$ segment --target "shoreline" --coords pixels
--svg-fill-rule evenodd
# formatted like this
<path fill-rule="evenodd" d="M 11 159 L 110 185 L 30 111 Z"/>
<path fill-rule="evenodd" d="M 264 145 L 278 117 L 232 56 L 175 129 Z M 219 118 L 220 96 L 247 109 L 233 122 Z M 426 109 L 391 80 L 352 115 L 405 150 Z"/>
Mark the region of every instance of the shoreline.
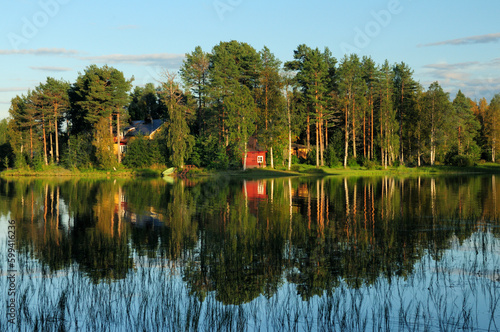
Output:
<path fill-rule="evenodd" d="M 336 168 L 324 167 L 316 168 L 315 166 L 298 164 L 293 166 L 293 170 L 289 171 L 282 167 L 274 169 L 267 168 L 242 170 L 228 170 L 216 171 L 201 169 L 187 172 L 187 178 L 210 177 L 226 177 L 248 179 L 273 178 L 280 177 L 298 177 L 313 176 L 317 177 L 332 176 L 401 176 L 424 175 L 457 175 L 461 174 L 465 175 L 484 174 L 500 174 L 500 164 L 487 163 L 471 167 L 438 166 L 407 167 L 403 166 L 395 167 L 368 169 L 364 167 L 343 168 L 343 167 Z M 113 177 L 128 178 L 162 178 L 162 169 L 158 168 L 132 169 L 98 170 L 71 170 L 58 166 L 52 166 L 44 170 L 38 171 L 22 169 L 10 169 L 0 172 L 1 177 L 15 178 L 36 177 L 78 177 L 101 178 Z"/>

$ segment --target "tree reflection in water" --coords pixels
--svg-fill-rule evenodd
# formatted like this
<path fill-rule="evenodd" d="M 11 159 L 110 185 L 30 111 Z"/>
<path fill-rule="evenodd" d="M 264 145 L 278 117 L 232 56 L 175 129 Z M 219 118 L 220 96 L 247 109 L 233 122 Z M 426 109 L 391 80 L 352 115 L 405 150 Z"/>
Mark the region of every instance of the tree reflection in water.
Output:
<path fill-rule="evenodd" d="M 40 327 L 138 327 L 159 329 L 232 328 L 294 329 L 299 328 L 354 330 L 361 329 L 450 329 L 499 328 L 500 274 L 499 219 L 496 176 L 465 177 L 371 178 L 283 178 L 253 181 L 225 180 L 176 181 L 172 184 L 157 180 L 0 180 L 0 216 L 17 220 L 16 240 L 21 271 L 19 324 L 27 328 Z M 97 313 L 118 310 L 113 319 Z M 34 279 L 38 272 L 48 278 Z M 80 303 L 93 303 L 91 310 Z"/>

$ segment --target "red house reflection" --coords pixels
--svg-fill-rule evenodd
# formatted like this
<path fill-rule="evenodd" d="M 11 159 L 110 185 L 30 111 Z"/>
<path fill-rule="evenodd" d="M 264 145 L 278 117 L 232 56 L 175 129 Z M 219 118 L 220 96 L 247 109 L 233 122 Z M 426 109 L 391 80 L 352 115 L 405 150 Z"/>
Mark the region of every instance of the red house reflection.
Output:
<path fill-rule="evenodd" d="M 247 199 L 250 201 L 255 200 L 263 200 L 267 199 L 266 186 L 266 182 L 262 180 L 258 180 L 256 181 L 244 181 L 243 190 Z"/>

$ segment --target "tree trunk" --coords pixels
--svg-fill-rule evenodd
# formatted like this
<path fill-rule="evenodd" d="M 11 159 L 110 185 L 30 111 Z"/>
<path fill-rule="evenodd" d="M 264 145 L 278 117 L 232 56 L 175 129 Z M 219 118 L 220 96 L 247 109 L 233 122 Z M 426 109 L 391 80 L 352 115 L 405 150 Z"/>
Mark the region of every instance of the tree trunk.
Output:
<path fill-rule="evenodd" d="M 47 146 L 46 137 L 45 126 L 44 117 L 42 114 L 42 129 L 43 135 L 44 153 L 44 159 L 45 165 L 48 165 L 47 152 Z"/>
<path fill-rule="evenodd" d="M 270 151 L 270 156 L 271 168 L 274 169 L 274 165 L 273 152 L 273 148 L 271 144 Z"/>
<path fill-rule="evenodd" d="M 346 103 L 345 108 L 345 133 L 344 137 L 345 141 L 345 148 L 344 163 L 344 167 L 345 169 L 347 165 L 348 151 L 348 106 Z"/>
<path fill-rule="evenodd" d="M 54 150 L 53 141 L 53 137 L 52 133 L 49 132 L 49 137 L 50 143 L 49 141 L 50 147 L 50 159 L 52 165 L 54 162 Z M 51 124 L 49 122 L 49 128 Z"/>
<path fill-rule="evenodd" d="M 308 114 L 307 119 L 307 126 L 306 130 L 307 150 L 308 153 L 310 150 L 310 117 Z"/>
<path fill-rule="evenodd" d="M 364 112 L 363 117 L 363 157 L 365 158 L 367 157 L 366 144 L 366 117 L 365 113 L 367 112 Z"/>
<path fill-rule="evenodd" d="M 318 120 L 315 126 L 316 142 L 316 154 L 315 152 L 316 158 L 316 168 L 319 168 L 319 156 L 320 152 L 319 141 L 319 122 Z"/>
<path fill-rule="evenodd" d="M 120 114 L 118 110 L 117 115 L 117 158 L 119 165 L 121 162 L 121 144 L 120 125 Z"/>
<path fill-rule="evenodd" d="M 30 154 L 32 160 L 33 158 L 33 138 L 32 131 L 32 127 L 30 124 Z"/>
<path fill-rule="evenodd" d="M 113 137 L 113 133 L 112 122 L 112 112 L 109 117 L 109 124 L 110 136 Z"/>
<path fill-rule="evenodd" d="M 319 120 L 318 125 L 319 123 L 318 133 L 319 131 L 319 135 L 320 159 L 320 165 L 323 166 L 324 166 L 324 142 L 322 126 L 323 125 L 323 121 L 322 116 L 323 118 L 322 109 L 320 108 Z"/>
<path fill-rule="evenodd" d="M 374 160 L 374 115 L 373 98 L 371 94 L 370 96 L 370 100 L 371 114 L 371 118 L 370 143 L 371 144 L 370 151 L 371 149 L 370 159 Z"/>
<path fill-rule="evenodd" d="M 244 157 L 243 170 L 246 170 L 247 168 L 247 142 L 245 139 L 244 148 Z"/>
<path fill-rule="evenodd" d="M 291 123 L 291 115 L 288 96 L 287 94 L 287 105 L 288 125 L 288 170 L 291 170 L 292 154 L 292 148 L 291 143 L 292 145 Z"/>
<path fill-rule="evenodd" d="M 403 107 L 404 95 L 404 80 L 402 80 L 401 100 L 400 111 L 399 131 L 400 147 L 400 164 L 403 165 L 404 163 L 404 154 L 403 150 L 404 146 L 403 147 L 402 128 Z"/>
<path fill-rule="evenodd" d="M 54 106 L 54 115 L 55 121 L 54 125 L 55 139 L 55 146 L 56 152 L 55 150 L 56 156 L 56 162 L 58 165 L 60 160 L 59 155 L 59 150 L 58 123 L 58 115 L 57 117 L 58 111 L 58 106 L 57 102 Z"/>
<path fill-rule="evenodd" d="M 352 135 L 353 143 L 352 141 L 353 151 L 353 156 L 356 160 L 357 157 L 356 146 L 356 124 L 355 114 L 356 116 L 355 100 L 353 100 L 353 106 L 352 123 L 353 123 L 352 128 Z"/>
<path fill-rule="evenodd" d="M 324 128 L 325 138 L 324 142 L 325 146 L 325 151 L 328 147 L 328 128 L 327 119 L 325 119 Z"/>

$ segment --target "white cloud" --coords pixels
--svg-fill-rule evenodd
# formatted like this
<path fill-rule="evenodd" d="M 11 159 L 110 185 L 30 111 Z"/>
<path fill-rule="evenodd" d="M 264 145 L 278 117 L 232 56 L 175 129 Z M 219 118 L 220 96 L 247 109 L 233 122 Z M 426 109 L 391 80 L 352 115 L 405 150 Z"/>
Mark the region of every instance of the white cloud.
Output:
<path fill-rule="evenodd" d="M 74 50 L 70 50 L 63 48 L 40 48 L 36 49 L 22 49 L 18 50 L 4 49 L 0 49 L 0 55 L 75 55 L 79 53 L 78 51 Z"/>
<path fill-rule="evenodd" d="M 30 66 L 31 69 L 35 70 L 53 72 L 58 72 L 71 71 L 72 69 L 73 68 L 63 67 L 45 66 Z"/>
<path fill-rule="evenodd" d="M 172 68 L 179 68 L 185 56 L 184 54 L 157 53 L 155 54 L 129 55 L 125 54 L 116 54 L 97 56 L 80 57 L 80 59 L 92 62 L 103 63 L 124 63 L 140 65 L 153 66 L 158 66 Z"/>
<path fill-rule="evenodd" d="M 442 41 L 438 42 L 423 44 L 417 45 L 420 47 L 438 46 L 445 45 L 462 45 L 479 44 L 492 43 L 500 41 L 500 33 L 493 33 L 489 34 L 473 36 L 455 39 Z"/>
<path fill-rule="evenodd" d="M 424 83 L 425 87 L 432 82 L 438 81 L 443 88 L 453 94 L 460 89 L 464 94 L 474 100 L 478 100 L 484 97 L 489 100 L 495 94 L 500 92 L 500 58 L 489 61 L 481 62 L 441 63 L 430 64 L 423 66 L 424 72 L 426 79 Z"/>

